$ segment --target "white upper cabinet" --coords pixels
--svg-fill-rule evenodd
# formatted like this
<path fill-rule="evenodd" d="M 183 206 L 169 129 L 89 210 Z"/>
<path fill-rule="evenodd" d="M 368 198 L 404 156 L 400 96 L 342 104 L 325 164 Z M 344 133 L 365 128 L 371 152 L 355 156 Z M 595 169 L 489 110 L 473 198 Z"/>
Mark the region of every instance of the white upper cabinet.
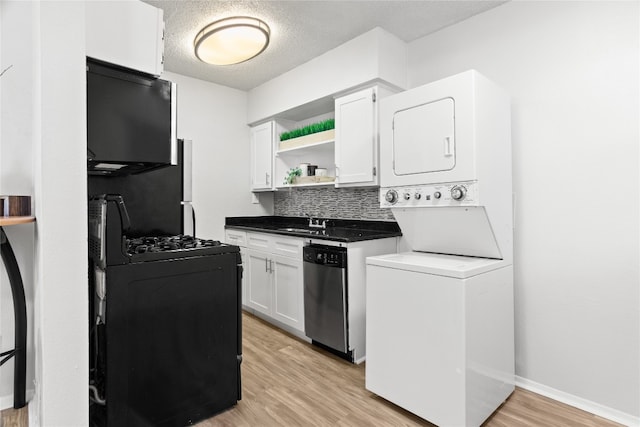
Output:
<path fill-rule="evenodd" d="M 280 124 L 274 121 L 270 121 L 251 128 L 251 190 L 255 192 L 260 191 L 270 191 L 275 189 L 274 174 L 274 152 L 279 140 L 279 135 L 284 129 Z"/>
<path fill-rule="evenodd" d="M 335 148 L 336 178 L 336 186 L 342 186 L 348 184 L 364 184 L 377 185 L 377 133 L 376 104 L 377 88 L 369 88 L 337 99 L 335 103 L 336 137 Z"/>
<path fill-rule="evenodd" d="M 163 10 L 139 1 L 87 1 L 86 6 L 86 55 L 91 58 L 143 72 L 150 75 L 159 76 L 163 71 L 164 32 Z"/>
<path fill-rule="evenodd" d="M 251 189 L 254 191 L 268 191 L 273 189 L 273 144 L 274 122 L 267 122 L 251 129 Z"/>
<path fill-rule="evenodd" d="M 336 174 L 336 186 L 342 187 L 349 186 L 379 186 L 378 171 L 379 142 L 378 121 L 378 102 L 379 98 L 389 95 L 391 91 L 380 86 L 375 86 L 335 99 L 335 152 Z"/>

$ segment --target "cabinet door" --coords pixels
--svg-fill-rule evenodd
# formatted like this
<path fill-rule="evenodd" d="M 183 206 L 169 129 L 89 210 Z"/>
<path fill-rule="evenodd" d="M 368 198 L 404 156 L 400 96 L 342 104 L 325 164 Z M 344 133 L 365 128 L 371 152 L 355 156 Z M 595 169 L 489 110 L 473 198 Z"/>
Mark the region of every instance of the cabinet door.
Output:
<path fill-rule="evenodd" d="M 347 184 L 377 185 L 377 153 L 376 88 L 369 88 L 335 100 L 335 119 L 336 139 L 335 143 L 336 179 L 336 186 Z"/>
<path fill-rule="evenodd" d="M 136 70 L 159 77 L 163 70 L 164 31 L 163 10 L 139 1 L 112 2 L 106 1 L 87 1 L 86 6 L 86 55 L 92 58 Z"/>
<path fill-rule="evenodd" d="M 273 144 L 274 122 L 268 122 L 251 128 L 251 169 L 252 191 L 267 191 L 273 189 Z"/>
<path fill-rule="evenodd" d="M 247 287 L 246 305 L 269 316 L 271 312 L 272 285 L 271 284 L 271 267 L 269 255 L 263 252 L 247 249 L 245 252 L 245 261 L 247 266 L 246 289 Z"/>
<path fill-rule="evenodd" d="M 280 256 L 272 256 L 273 264 L 273 309 L 272 316 L 279 321 L 301 331 L 304 331 L 303 280 L 303 275 L 302 258 L 291 258 Z"/>

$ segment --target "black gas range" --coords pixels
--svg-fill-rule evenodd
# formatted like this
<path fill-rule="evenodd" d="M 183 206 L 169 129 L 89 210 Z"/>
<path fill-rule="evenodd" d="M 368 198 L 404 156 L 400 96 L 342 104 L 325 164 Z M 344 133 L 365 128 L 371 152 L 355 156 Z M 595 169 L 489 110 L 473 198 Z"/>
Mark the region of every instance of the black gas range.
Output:
<path fill-rule="evenodd" d="M 218 254 L 228 252 L 231 246 L 215 240 L 197 238 L 189 235 L 178 235 L 174 236 L 150 236 L 125 238 L 125 249 L 130 262 L 144 262 L 149 261 L 182 258 L 193 256 L 202 256 Z"/>
<path fill-rule="evenodd" d="M 90 403 L 91 425 L 97 427 L 134 426 L 175 427 L 189 425 L 212 416 L 236 404 L 241 397 L 240 366 L 242 358 L 241 335 L 241 284 L 242 270 L 239 247 L 186 235 L 162 236 L 130 236 L 131 225 L 124 201 L 119 195 L 104 195 L 89 200 L 89 253 L 91 274 L 89 286 L 90 372 Z"/>
<path fill-rule="evenodd" d="M 119 195 L 102 195 L 89 200 L 89 256 L 95 264 L 103 268 L 109 265 L 120 265 L 132 263 L 184 258 L 198 256 L 214 255 L 231 252 L 240 252 L 238 247 L 219 242 L 218 240 L 204 239 L 186 235 L 160 236 L 139 236 L 130 234 L 132 226 L 123 198 Z"/>

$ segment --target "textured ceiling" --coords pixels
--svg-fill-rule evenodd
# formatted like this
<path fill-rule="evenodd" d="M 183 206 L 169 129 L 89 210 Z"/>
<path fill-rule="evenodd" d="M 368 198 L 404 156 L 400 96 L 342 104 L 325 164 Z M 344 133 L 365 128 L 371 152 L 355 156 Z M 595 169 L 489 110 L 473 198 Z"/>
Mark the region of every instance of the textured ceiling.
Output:
<path fill-rule="evenodd" d="M 208 0 L 194 1 L 162 0 L 143 0 L 164 10 L 165 30 L 165 70 L 243 90 L 249 90 L 376 27 L 380 27 L 407 42 L 411 41 L 504 3 L 504 1 L 444 1 L 420 0 L 370 1 L 366 0 L 352 1 L 325 0 L 251 1 Z M 264 20 L 271 27 L 271 40 L 267 50 L 257 57 L 243 63 L 229 66 L 213 66 L 201 62 L 193 55 L 193 41 L 199 30 L 211 22 L 234 15 L 251 16 Z"/>

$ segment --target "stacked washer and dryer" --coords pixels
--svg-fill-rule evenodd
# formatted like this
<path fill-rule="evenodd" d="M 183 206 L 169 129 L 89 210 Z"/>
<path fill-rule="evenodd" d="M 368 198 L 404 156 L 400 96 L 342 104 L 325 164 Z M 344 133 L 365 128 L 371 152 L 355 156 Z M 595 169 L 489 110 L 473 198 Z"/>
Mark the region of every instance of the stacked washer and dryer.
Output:
<path fill-rule="evenodd" d="M 510 107 L 509 96 L 499 87 L 477 72 L 472 70 L 382 99 L 380 110 L 381 207 L 391 208 L 411 251 L 367 258 L 366 323 L 366 389 L 439 426 L 480 426 L 514 391 L 513 244 Z"/>

